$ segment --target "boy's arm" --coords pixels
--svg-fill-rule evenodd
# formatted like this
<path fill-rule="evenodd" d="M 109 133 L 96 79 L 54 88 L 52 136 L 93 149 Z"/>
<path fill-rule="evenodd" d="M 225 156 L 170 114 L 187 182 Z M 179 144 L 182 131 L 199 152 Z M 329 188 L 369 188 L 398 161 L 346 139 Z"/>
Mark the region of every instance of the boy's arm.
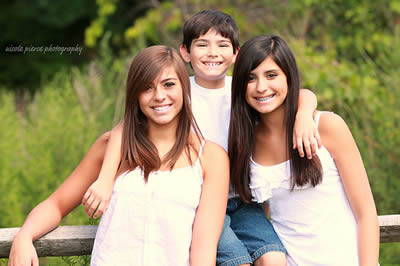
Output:
<path fill-rule="evenodd" d="M 72 173 L 60 186 L 56 191 L 32 210 L 26 219 L 23 225 L 14 238 L 10 252 L 8 266 L 25 265 L 38 265 L 38 260 L 36 252 L 32 242 L 53 229 L 58 226 L 62 218 L 80 204 L 82 197 L 87 189 L 96 179 L 100 171 L 104 156 L 105 150 L 109 136 L 109 131 L 97 139 L 78 166 Z"/>
<path fill-rule="evenodd" d="M 190 265 L 195 266 L 215 266 L 218 241 L 223 227 L 226 210 L 229 186 L 229 160 L 225 150 L 216 144 L 210 142 L 206 142 L 201 159 L 202 166 L 204 175 L 200 200 L 196 213 L 194 222 L 190 253 Z"/>
<path fill-rule="evenodd" d="M 97 218 L 101 214 L 105 212 L 107 208 L 112 194 L 112 190 L 115 178 L 121 159 L 121 149 L 123 125 L 123 122 L 120 122 L 117 126 L 112 129 L 111 133 L 106 149 L 104 157 L 104 161 L 100 171 L 99 177 L 89 188 L 82 199 L 82 203 L 85 207 L 85 211 L 89 217 Z"/>
<path fill-rule="evenodd" d="M 317 99 L 315 95 L 312 91 L 305 89 L 300 89 L 298 104 L 298 108 L 294 127 L 293 138 L 293 149 L 297 149 L 301 157 L 304 157 L 304 151 L 305 150 L 308 159 L 311 159 L 314 154 L 315 156 L 317 149 L 317 145 L 321 148 L 321 142 L 319 134 L 317 129 L 313 120 L 313 114 L 316 109 L 317 105 Z M 303 151 L 303 144 L 305 146 Z"/>

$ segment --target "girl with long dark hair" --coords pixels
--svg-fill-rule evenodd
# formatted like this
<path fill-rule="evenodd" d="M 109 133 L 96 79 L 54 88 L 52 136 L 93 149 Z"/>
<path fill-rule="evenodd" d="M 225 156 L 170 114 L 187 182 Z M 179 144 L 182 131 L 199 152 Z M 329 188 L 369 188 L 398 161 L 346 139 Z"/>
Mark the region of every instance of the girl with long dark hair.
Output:
<path fill-rule="evenodd" d="M 231 165 L 231 184 L 242 200 L 247 202 L 254 201 L 265 204 L 268 199 L 271 222 L 287 251 L 289 265 L 378 265 L 379 241 L 379 230 L 376 209 L 365 169 L 355 142 L 346 124 L 337 114 L 316 111 L 315 120 L 322 142 L 322 146 L 311 160 L 300 157 L 297 151 L 292 149 L 292 135 L 297 107 L 300 84 L 299 74 L 295 58 L 286 42 L 278 36 L 259 36 L 249 40 L 242 46 L 237 58 L 233 74 L 232 89 L 232 107 L 229 137 L 229 154 Z"/>

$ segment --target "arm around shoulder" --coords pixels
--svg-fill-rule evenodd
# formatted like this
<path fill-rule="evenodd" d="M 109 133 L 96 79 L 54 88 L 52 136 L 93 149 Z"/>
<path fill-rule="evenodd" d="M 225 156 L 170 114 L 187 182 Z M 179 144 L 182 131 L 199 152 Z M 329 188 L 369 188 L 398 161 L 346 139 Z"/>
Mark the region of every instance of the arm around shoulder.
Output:
<path fill-rule="evenodd" d="M 322 143 L 327 149 L 333 157 L 342 180 L 343 185 L 354 215 L 357 221 L 358 233 L 358 249 L 360 265 L 377 265 L 379 254 L 379 227 L 376 209 L 371 189 L 369 183 L 366 171 L 363 164 L 361 156 L 354 139 L 348 127 L 343 119 L 335 114 L 331 113 L 321 115 L 319 127 Z"/>
<path fill-rule="evenodd" d="M 226 151 L 216 144 L 211 142 L 206 142 L 201 157 L 201 162 L 204 174 L 203 179 L 202 191 L 199 205 L 196 214 L 194 223 L 193 232 L 190 255 L 190 265 L 215 265 L 217 248 L 218 241 L 221 233 L 224 221 L 226 209 L 229 186 L 229 160 Z"/>
<path fill-rule="evenodd" d="M 298 150 L 300 156 L 302 157 L 306 154 L 308 159 L 312 159 L 312 156 L 316 154 L 317 146 L 320 147 L 321 143 L 320 137 L 318 131 L 315 126 L 313 119 L 313 115 L 317 107 L 317 99 L 315 94 L 311 91 L 307 89 L 301 89 L 299 93 L 298 104 L 298 109 L 296 115 L 296 117 L 293 134 L 293 148 Z"/>
<path fill-rule="evenodd" d="M 121 148 L 123 129 L 123 122 L 121 121 L 118 125 L 113 128 L 110 134 L 109 140 L 106 147 L 104 156 L 104 160 L 102 165 L 98 179 L 91 185 L 85 194 L 82 200 L 82 203 L 85 207 L 85 211 L 89 217 L 93 215 L 93 218 L 97 218 L 97 217 L 105 212 L 107 208 L 112 194 L 112 190 L 114 181 L 121 159 Z"/>

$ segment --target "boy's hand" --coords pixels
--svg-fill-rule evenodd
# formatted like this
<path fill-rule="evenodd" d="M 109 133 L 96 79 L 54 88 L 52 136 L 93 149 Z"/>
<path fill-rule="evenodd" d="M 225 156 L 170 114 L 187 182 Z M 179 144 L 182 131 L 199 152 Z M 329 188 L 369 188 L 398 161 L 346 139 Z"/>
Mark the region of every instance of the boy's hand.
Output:
<path fill-rule="evenodd" d="M 108 182 L 104 180 L 100 180 L 98 179 L 91 185 L 85 194 L 82 200 L 82 204 L 85 208 L 85 211 L 90 218 L 93 214 L 93 218 L 95 219 L 105 212 L 107 210 L 110 200 L 112 194 L 113 184 L 112 182 Z"/>
<path fill-rule="evenodd" d="M 296 117 L 294 128 L 293 137 L 293 149 L 297 149 L 299 153 L 300 157 L 304 157 L 304 151 L 305 150 L 308 159 L 312 159 L 312 156 L 316 154 L 317 148 L 321 147 L 321 139 L 312 116 L 304 114 L 298 113 Z M 303 151 L 303 144 L 305 146 Z"/>
<path fill-rule="evenodd" d="M 38 266 L 39 264 L 38 256 L 34 247 L 31 239 L 25 237 L 20 235 L 19 236 L 18 232 L 13 241 L 9 257 L 8 266 L 21 266 L 19 265 L 28 266 Z"/>

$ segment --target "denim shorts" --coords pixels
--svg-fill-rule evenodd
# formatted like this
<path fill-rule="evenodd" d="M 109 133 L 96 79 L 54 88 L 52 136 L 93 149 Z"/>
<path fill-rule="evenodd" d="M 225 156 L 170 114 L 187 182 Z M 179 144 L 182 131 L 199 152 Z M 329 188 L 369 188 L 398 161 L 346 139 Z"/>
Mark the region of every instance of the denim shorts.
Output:
<path fill-rule="evenodd" d="M 256 203 L 245 204 L 238 198 L 233 198 L 228 200 L 227 209 L 223 229 L 219 241 L 217 251 L 217 266 L 234 266 L 248 263 L 252 264 L 253 262 L 264 254 L 273 251 L 287 253 L 284 247 L 276 233 L 272 225 L 265 215 L 264 211 L 260 205 Z"/>

